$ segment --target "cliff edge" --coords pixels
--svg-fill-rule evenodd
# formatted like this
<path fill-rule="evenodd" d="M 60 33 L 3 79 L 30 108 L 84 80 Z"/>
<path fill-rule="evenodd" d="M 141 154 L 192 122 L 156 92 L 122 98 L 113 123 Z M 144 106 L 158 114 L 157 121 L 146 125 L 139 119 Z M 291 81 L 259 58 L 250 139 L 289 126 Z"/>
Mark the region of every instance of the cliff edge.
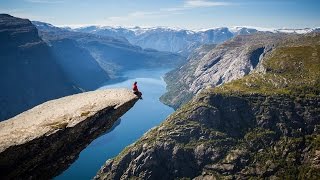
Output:
<path fill-rule="evenodd" d="M 132 107 L 138 99 L 130 90 L 124 89 L 109 89 L 105 90 L 100 90 L 73 95 L 46 102 L 16 116 L 0 123 L 0 175 L 1 179 L 21 178 L 51 178 L 58 174 L 69 166 L 77 157 L 81 150 L 85 148 L 89 143 L 112 126 L 114 122 Z"/>

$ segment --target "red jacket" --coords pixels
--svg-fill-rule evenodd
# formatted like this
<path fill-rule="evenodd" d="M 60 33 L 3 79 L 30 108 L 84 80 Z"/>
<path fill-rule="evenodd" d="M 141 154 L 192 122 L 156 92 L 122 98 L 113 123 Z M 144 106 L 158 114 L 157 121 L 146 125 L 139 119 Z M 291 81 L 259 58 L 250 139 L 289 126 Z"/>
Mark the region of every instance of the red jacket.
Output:
<path fill-rule="evenodd" d="M 133 90 L 134 92 L 138 92 L 139 91 L 137 85 L 135 83 L 133 86 Z"/>

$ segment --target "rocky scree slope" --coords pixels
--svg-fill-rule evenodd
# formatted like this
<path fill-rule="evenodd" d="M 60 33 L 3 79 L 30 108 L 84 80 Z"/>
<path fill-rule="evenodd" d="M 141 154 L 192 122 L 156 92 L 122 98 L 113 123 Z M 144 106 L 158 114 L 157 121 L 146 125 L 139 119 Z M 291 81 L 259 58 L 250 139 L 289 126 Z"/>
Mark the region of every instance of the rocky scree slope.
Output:
<path fill-rule="evenodd" d="M 188 63 L 166 74 L 164 78 L 167 84 L 167 92 L 159 99 L 166 104 L 176 109 L 190 100 L 195 94 L 199 93 L 202 89 L 215 87 L 247 75 L 255 69 L 259 67 L 259 65 L 267 54 L 272 52 L 273 49 L 282 41 L 286 39 L 295 39 L 299 35 L 279 33 L 264 33 L 261 32 L 250 35 L 244 35 L 238 36 L 224 43 L 211 48 L 207 46 L 200 47 L 194 51 L 194 55 L 189 56 Z"/>
<path fill-rule="evenodd" d="M 0 175 L 1 179 L 49 179 L 59 174 L 75 161 L 80 153 L 88 144 L 107 130 L 112 127 L 113 123 L 131 108 L 136 103 L 138 99 L 130 90 L 124 89 L 110 89 L 106 90 L 100 90 L 82 93 L 46 102 L 16 116 L 6 121 L 0 122 Z"/>
<path fill-rule="evenodd" d="M 320 179 L 320 163 L 320 83 L 319 79 L 320 67 L 320 34 L 310 34 L 296 39 L 285 40 L 265 58 L 261 65 L 263 70 L 255 72 L 241 79 L 230 82 L 219 87 L 207 89 L 195 97 L 188 103 L 180 108 L 159 126 L 151 130 L 135 143 L 129 146 L 113 159 L 108 160 L 95 177 L 97 179 L 239 179 L 261 179 L 265 178 L 276 179 Z"/>
<path fill-rule="evenodd" d="M 38 35 L 38 31 L 29 20 L 17 18 L 6 14 L 0 14 L 0 81 L 1 85 L 0 92 L 0 121 L 14 116 L 32 107 L 48 100 L 80 92 L 79 88 L 71 80 L 64 72 L 62 68 L 57 64 L 56 59 L 51 52 L 50 48 Z"/>

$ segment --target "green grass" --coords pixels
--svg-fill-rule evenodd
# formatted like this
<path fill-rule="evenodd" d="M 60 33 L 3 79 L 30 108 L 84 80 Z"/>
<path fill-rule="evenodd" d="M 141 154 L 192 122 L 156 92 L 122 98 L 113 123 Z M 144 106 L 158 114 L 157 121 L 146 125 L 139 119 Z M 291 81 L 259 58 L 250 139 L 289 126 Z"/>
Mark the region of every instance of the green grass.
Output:
<path fill-rule="evenodd" d="M 267 72 L 264 73 L 260 72 L 256 72 L 245 77 L 225 84 L 212 90 L 210 90 L 216 93 L 227 94 L 239 93 L 242 94 L 264 94 L 268 95 L 277 94 L 292 95 L 294 96 L 302 94 L 309 96 L 318 96 L 320 92 L 320 45 L 314 46 L 283 47 L 281 47 L 276 49 L 268 56 L 264 59 L 263 66 Z"/>

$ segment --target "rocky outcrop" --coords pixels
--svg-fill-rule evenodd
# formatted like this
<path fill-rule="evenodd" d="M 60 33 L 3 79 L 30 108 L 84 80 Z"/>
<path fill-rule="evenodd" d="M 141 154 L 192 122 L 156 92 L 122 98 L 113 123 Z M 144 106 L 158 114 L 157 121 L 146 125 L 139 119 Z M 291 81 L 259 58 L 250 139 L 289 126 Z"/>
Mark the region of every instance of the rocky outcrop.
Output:
<path fill-rule="evenodd" d="M 250 73 L 257 68 L 259 64 L 263 61 L 264 57 L 277 47 L 278 44 L 284 40 L 298 37 L 297 35 L 276 33 L 264 33 L 260 32 L 255 34 L 238 36 L 222 44 L 209 49 L 206 47 L 201 47 L 193 52 L 200 55 L 196 56 L 189 56 L 188 63 L 166 74 L 164 79 L 168 85 L 167 88 L 168 92 L 161 97 L 161 101 L 170 106 L 176 109 L 187 102 L 196 94 L 206 88 L 212 88 L 242 77 Z"/>
<path fill-rule="evenodd" d="M 113 123 L 132 107 L 138 99 L 132 92 L 126 89 L 110 89 L 106 90 L 100 90 L 78 94 L 46 102 L 16 116 L 6 121 L 0 122 L 0 179 L 48 179 L 57 175 L 67 168 L 72 162 L 76 160 L 80 152 L 93 140 L 112 127 Z"/>
<path fill-rule="evenodd" d="M 97 174 L 95 179 L 320 179 L 320 130 L 320 83 L 319 79 L 320 73 L 320 34 L 315 33 L 296 37 L 291 37 L 279 43 L 277 47 L 268 54 L 260 64 L 258 70 L 242 78 L 230 82 L 218 87 L 205 89 L 194 97 L 190 102 L 180 108 L 159 126 L 149 131 L 138 141 L 125 149 L 116 157 L 107 161 Z M 258 48 L 250 57 L 254 58 L 255 54 L 262 51 Z"/>

